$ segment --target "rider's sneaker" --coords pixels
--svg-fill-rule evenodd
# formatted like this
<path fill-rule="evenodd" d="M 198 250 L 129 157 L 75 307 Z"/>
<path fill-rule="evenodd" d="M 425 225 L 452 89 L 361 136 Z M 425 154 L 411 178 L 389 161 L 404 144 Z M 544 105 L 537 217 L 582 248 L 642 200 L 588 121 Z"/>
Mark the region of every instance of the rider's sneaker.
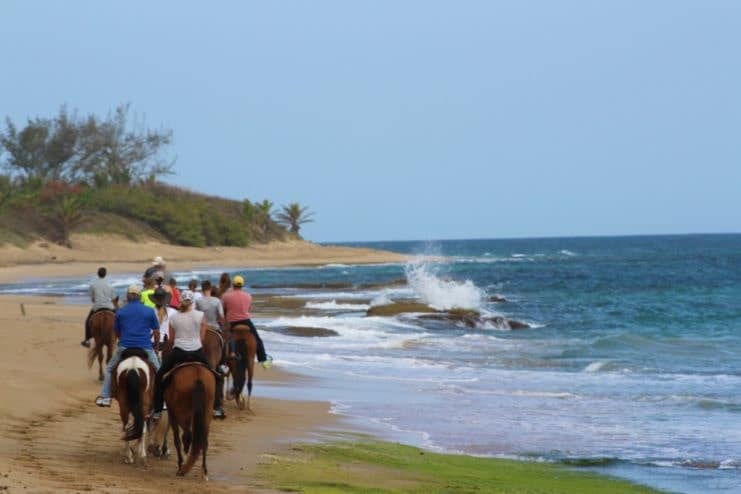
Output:
<path fill-rule="evenodd" d="M 266 355 L 266 360 L 260 363 L 264 369 L 269 369 L 272 365 L 273 358 L 269 355 Z"/>
<path fill-rule="evenodd" d="M 91 346 L 89 341 L 88 340 L 84 340 L 81 342 L 81 346 L 88 348 Z"/>
<path fill-rule="evenodd" d="M 100 407 L 110 407 L 111 405 L 112 399 L 110 398 L 106 398 L 99 396 L 96 400 L 95 404 Z"/>
<path fill-rule="evenodd" d="M 229 370 L 229 367 L 225 364 L 223 364 L 219 366 L 218 369 L 221 373 L 225 375 L 228 374 Z"/>

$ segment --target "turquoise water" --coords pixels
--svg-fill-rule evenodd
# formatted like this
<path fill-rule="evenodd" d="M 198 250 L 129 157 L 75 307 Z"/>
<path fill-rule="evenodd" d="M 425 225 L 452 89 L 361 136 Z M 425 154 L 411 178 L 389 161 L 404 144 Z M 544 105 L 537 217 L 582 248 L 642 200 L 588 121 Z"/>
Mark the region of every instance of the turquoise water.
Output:
<path fill-rule="evenodd" d="M 308 269 L 244 269 L 248 284 L 280 287 L 251 290 L 307 298 L 306 316 L 271 319 L 254 314 L 269 349 L 279 366 L 318 377 L 315 386 L 257 391 L 279 396 L 330 400 L 336 412 L 376 428 L 381 434 L 434 449 L 486 455 L 598 464 L 595 468 L 679 493 L 741 492 L 741 256 L 741 235 L 700 235 L 690 236 L 364 243 L 355 245 L 387 249 L 421 256 L 412 263 L 368 266 L 331 265 Z M 530 323 L 532 329 L 512 331 L 486 326 L 470 328 L 408 316 L 392 318 L 365 317 L 366 307 L 400 298 L 416 298 L 439 307 L 464 306 Z M 83 278 L 0 286 L 0 292 L 62 293 L 74 300 L 87 286 Z M 339 336 L 327 338 L 301 338 L 274 331 L 286 326 L 317 326 L 335 330 Z M 285 285 L 320 282 L 349 284 L 344 289 L 292 289 Z M 217 279 L 218 271 L 176 272 L 180 282 L 194 277 Z M 386 282 L 405 277 L 406 285 L 370 289 L 363 284 Z M 113 278 L 122 287 L 138 278 L 137 274 Z M 490 295 L 503 296 L 507 303 L 489 302 Z"/>

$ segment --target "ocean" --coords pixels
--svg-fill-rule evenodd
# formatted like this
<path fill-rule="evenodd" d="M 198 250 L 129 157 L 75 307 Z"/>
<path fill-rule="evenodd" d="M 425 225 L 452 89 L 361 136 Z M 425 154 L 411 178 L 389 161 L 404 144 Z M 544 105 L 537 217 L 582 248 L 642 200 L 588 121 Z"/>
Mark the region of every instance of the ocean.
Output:
<path fill-rule="evenodd" d="M 330 265 L 313 268 L 247 269 L 229 271 L 245 275 L 249 291 L 303 299 L 306 314 L 266 318 L 255 312 L 254 319 L 277 366 L 315 377 L 299 388 L 256 384 L 255 396 L 329 400 L 335 412 L 385 437 L 438 451 L 566 463 L 622 477 L 673 492 L 692 493 L 741 493 L 741 235 L 665 236 L 354 243 L 350 245 L 390 250 L 416 256 L 410 263 L 362 266 Z M 456 322 L 423 319 L 409 314 L 392 317 L 366 317 L 367 308 L 400 299 L 416 299 L 439 309 L 463 307 L 528 323 L 530 329 L 510 330 L 486 323 L 471 328 Z M 72 303 L 80 301 L 88 283 L 84 278 L 47 281 L 31 280 L 0 287 L 0 293 L 45 293 L 66 295 Z M 336 336 L 306 338 L 282 330 L 293 326 L 332 329 Z M 192 277 L 218 279 L 219 270 L 174 271 L 181 283 Z M 119 288 L 138 279 L 140 273 L 112 278 Z"/>

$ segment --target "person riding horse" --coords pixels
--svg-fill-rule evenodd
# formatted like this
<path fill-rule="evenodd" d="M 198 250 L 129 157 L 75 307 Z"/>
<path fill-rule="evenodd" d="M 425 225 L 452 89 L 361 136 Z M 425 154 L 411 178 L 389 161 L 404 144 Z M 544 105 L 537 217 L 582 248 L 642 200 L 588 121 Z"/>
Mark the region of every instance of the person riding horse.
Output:
<path fill-rule="evenodd" d="M 120 361 L 122 352 L 128 348 L 138 348 L 144 350 L 149 360 L 157 370 L 160 366 L 159 360 L 153 349 L 151 337 L 152 332 L 159 329 L 159 322 L 154 310 L 141 304 L 141 288 L 136 285 L 130 285 L 127 290 L 127 304 L 116 312 L 114 328 L 119 337 L 118 348 L 106 367 L 104 379 L 100 394 L 96 399 L 96 405 L 103 407 L 111 407 L 111 373 Z"/>
<path fill-rule="evenodd" d="M 98 278 L 91 283 L 89 289 L 90 298 L 93 305 L 85 321 L 85 336 L 80 345 L 90 348 L 90 343 L 89 341 L 92 337 L 92 333 L 91 320 L 94 313 L 106 310 L 114 312 L 116 308 L 114 304 L 116 297 L 113 287 L 105 279 L 108 270 L 104 267 L 100 267 L 97 272 Z"/>
<path fill-rule="evenodd" d="M 264 344 L 258 333 L 256 328 L 250 318 L 250 310 L 252 299 L 251 295 L 243 290 L 244 282 L 244 278 L 239 275 L 235 275 L 232 281 L 232 288 L 222 295 L 222 301 L 226 315 L 226 319 L 229 324 L 230 330 L 238 325 L 244 325 L 248 327 L 255 338 L 257 343 L 257 358 L 264 368 L 269 368 L 273 359 L 266 353 Z M 233 351 L 233 345 L 230 337 L 230 351 Z"/>
<path fill-rule="evenodd" d="M 210 369 L 209 361 L 203 351 L 202 344 L 207 328 L 203 312 L 194 310 L 194 293 L 189 290 L 183 290 L 180 294 L 180 311 L 172 316 L 169 322 L 169 333 L 168 344 L 173 345 L 171 351 L 164 357 L 163 362 L 155 377 L 155 391 L 153 420 L 159 419 L 163 408 L 166 383 L 163 383 L 163 376 L 178 364 L 188 362 L 200 362 Z"/>

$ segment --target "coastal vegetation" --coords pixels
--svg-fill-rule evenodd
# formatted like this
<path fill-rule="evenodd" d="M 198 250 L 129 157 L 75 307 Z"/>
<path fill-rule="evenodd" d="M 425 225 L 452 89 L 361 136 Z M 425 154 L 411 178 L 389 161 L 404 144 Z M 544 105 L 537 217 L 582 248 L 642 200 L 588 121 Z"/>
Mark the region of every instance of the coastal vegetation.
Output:
<path fill-rule="evenodd" d="M 270 456 L 270 460 L 261 466 L 260 475 L 272 486 L 284 491 L 312 494 L 351 493 L 444 493 L 559 494 L 647 494 L 660 492 L 650 488 L 586 471 L 573 469 L 563 465 L 433 453 L 405 445 L 372 440 L 361 436 L 359 441 L 354 440 L 294 446 L 289 454 Z"/>
<path fill-rule="evenodd" d="M 311 220 L 307 207 L 294 203 L 286 207 L 274 217 L 272 201 L 235 200 L 212 196 L 166 184 L 163 178 L 174 173 L 175 160 L 167 152 L 173 141 L 173 132 L 168 129 L 151 129 L 130 113 L 130 105 L 121 105 L 104 118 L 93 114 L 81 116 L 63 106 L 53 118 L 30 118 L 23 127 L 8 118 L 0 134 L 0 242 L 24 243 L 38 238 L 69 246 L 72 232 L 123 234 L 129 238 L 149 237 L 179 245 L 194 246 L 238 246 L 299 237 L 300 226 Z"/>

